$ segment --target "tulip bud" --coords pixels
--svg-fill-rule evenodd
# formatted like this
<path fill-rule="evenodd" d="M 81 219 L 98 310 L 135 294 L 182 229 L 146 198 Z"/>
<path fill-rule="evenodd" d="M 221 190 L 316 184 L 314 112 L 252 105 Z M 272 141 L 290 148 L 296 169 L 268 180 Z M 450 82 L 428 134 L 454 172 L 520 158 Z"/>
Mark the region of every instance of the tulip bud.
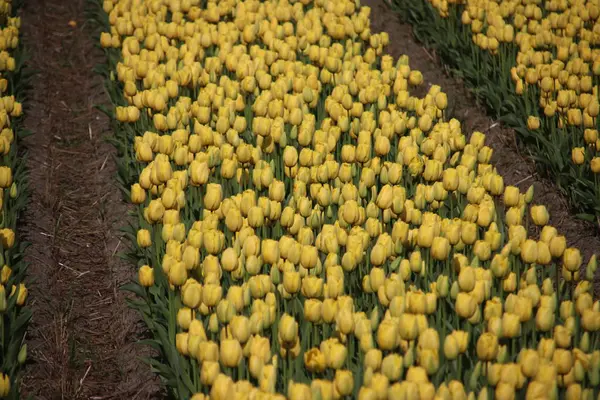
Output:
<path fill-rule="evenodd" d="M 346 346 L 340 343 L 336 343 L 334 342 L 325 353 L 325 357 L 326 361 L 328 367 L 334 369 L 340 369 L 344 365 L 347 355 L 348 351 Z"/>
<path fill-rule="evenodd" d="M 140 267 L 139 274 L 138 278 L 141 285 L 145 287 L 149 287 L 154 285 L 154 269 L 147 265 L 143 265 L 145 266 Z"/>
<path fill-rule="evenodd" d="M 457 297 L 460 289 L 457 281 L 454 281 L 451 287 L 450 291 L 450 295 L 451 299 L 456 300 Z"/>
<path fill-rule="evenodd" d="M 178 310 L 176 320 L 177 320 L 177 324 L 183 329 L 188 330 L 191 323 L 194 319 L 194 311 L 187 307 L 183 307 Z"/>
<path fill-rule="evenodd" d="M 536 262 L 538 256 L 537 252 L 537 248 L 538 248 L 537 244 L 534 240 L 528 239 L 521 244 L 521 257 L 523 261 L 528 264 Z"/>
<path fill-rule="evenodd" d="M 298 334 L 298 324 L 293 317 L 285 313 L 280 319 L 278 332 L 279 338 L 285 346 L 290 346 L 294 344 L 297 338 Z"/>
<path fill-rule="evenodd" d="M 564 255 L 563 254 L 566 248 L 566 238 L 563 236 L 554 236 L 550 241 L 549 246 L 552 257 L 557 258 L 558 258 Z"/>
<path fill-rule="evenodd" d="M 597 268 L 597 259 L 596 254 L 593 254 L 590 258 L 590 259 L 586 267 L 586 279 L 591 282 L 594 280 L 594 276 Z"/>
<path fill-rule="evenodd" d="M 391 354 L 383 358 L 381 365 L 381 370 L 384 375 L 391 381 L 397 381 L 403 373 L 403 361 L 402 357 L 398 354 Z"/>
<path fill-rule="evenodd" d="M 220 372 L 220 366 L 219 362 L 215 361 L 203 361 L 202 364 L 200 374 L 200 381 L 203 385 L 210 386 L 215 382 Z"/>
<path fill-rule="evenodd" d="M 232 368 L 237 367 L 242 357 L 242 349 L 240 344 L 238 340 L 232 339 L 225 339 L 221 340 L 220 347 L 220 359 L 222 364 L 226 367 Z"/>
<path fill-rule="evenodd" d="M 411 342 L 408 349 L 405 353 L 403 357 L 403 366 L 406 368 L 414 368 L 410 366 L 413 366 L 415 359 L 415 347 L 413 342 Z M 424 373 L 426 371 L 422 370 L 423 374 Z M 407 377 L 408 379 L 408 375 L 407 373 Z"/>
<path fill-rule="evenodd" d="M 571 272 L 575 272 L 578 271 L 582 261 L 581 256 L 579 249 L 575 248 L 568 248 L 564 250 L 563 259 L 563 264 L 566 269 Z"/>
<path fill-rule="evenodd" d="M 462 292 L 469 292 L 474 289 L 476 280 L 475 271 L 471 266 L 467 266 L 462 268 L 461 269 L 458 278 L 458 283 L 459 287 Z"/>
<path fill-rule="evenodd" d="M 504 313 L 502 319 L 503 336 L 507 338 L 513 338 L 518 336 L 521 332 L 521 327 L 520 318 L 518 315 L 510 313 Z"/>
<path fill-rule="evenodd" d="M 561 375 L 567 374 L 571 369 L 573 365 L 573 358 L 572 354 L 570 350 L 562 349 L 555 349 L 552 359 L 553 364 L 556 365 L 557 373 Z"/>
<path fill-rule="evenodd" d="M 294 383 L 291 379 L 288 385 L 288 391 L 287 395 L 289 400 L 297 400 L 310 399 L 312 396 L 311 388 L 307 384 Z"/>
<path fill-rule="evenodd" d="M 539 129 L 540 125 L 540 120 L 538 117 L 530 115 L 527 120 L 527 125 L 529 130 L 535 130 Z"/>
<path fill-rule="evenodd" d="M 0 229 L 0 238 L 2 242 L 2 244 L 5 250 L 13 247 L 15 242 L 15 234 L 13 230 L 9 228 L 3 228 L 5 229 Z"/>
<path fill-rule="evenodd" d="M 531 185 L 528 189 L 525 194 L 525 202 L 528 204 L 530 204 L 533 199 L 534 193 L 534 185 Z"/>
<path fill-rule="evenodd" d="M 306 299 L 304 303 L 304 316 L 306 320 L 314 324 L 321 322 L 322 310 L 322 302 L 318 300 L 314 299 Z"/>
<path fill-rule="evenodd" d="M 494 398 L 500 400 L 514 399 L 515 397 L 515 388 L 511 384 L 503 382 L 501 382 L 496 386 Z"/>
<path fill-rule="evenodd" d="M 400 330 L 400 335 L 402 339 L 409 341 L 416 339 L 418 334 L 418 328 L 417 321 L 415 316 L 411 314 L 404 313 L 399 316 L 400 320 L 398 325 Z"/>
<path fill-rule="evenodd" d="M 438 291 L 438 297 L 443 298 L 447 297 L 449 292 L 449 281 L 448 276 L 444 275 L 439 275 L 437 280 L 436 283 L 437 293 Z"/>
<path fill-rule="evenodd" d="M 337 369 L 335 373 L 334 384 L 335 388 L 340 395 L 341 396 L 349 396 L 353 392 L 354 388 L 354 380 L 352 372 L 348 370 L 341 370 Z"/>
<path fill-rule="evenodd" d="M 347 309 L 342 309 L 337 312 L 335 317 L 336 325 L 342 334 L 350 334 L 354 329 L 354 320 L 351 311 Z"/>
<path fill-rule="evenodd" d="M 131 188 L 131 199 L 132 203 L 137 204 L 141 204 L 145 202 L 146 197 L 146 193 L 139 183 L 135 183 Z"/>
<path fill-rule="evenodd" d="M 498 350 L 498 338 L 494 334 L 490 333 L 484 333 L 478 338 L 476 349 L 479 360 L 484 361 L 490 361 L 494 360 L 497 356 Z"/>
<path fill-rule="evenodd" d="M 23 344 L 18 354 L 18 356 L 17 358 L 20 365 L 24 364 L 27 358 L 27 343 Z"/>
<path fill-rule="evenodd" d="M 450 168 L 443 171 L 443 188 L 449 192 L 454 191 L 458 188 L 459 182 L 459 177 L 455 169 L 451 168 Z"/>
<path fill-rule="evenodd" d="M 444 343 L 444 349 L 443 347 L 445 357 L 450 360 L 455 360 L 458 356 L 459 352 L 459 348 L 458 343 L 455 336 L 451 334 L 446 336 Z"/>
<path fill-rule="evenodd" d="M 582 165 L 585 161 L 585 148 L 583 147 L 577 147 L 572 149 L 572 160 L 574 164 L 578 165 Z"/>
<path fill-rule="evenodd" d="M 450 249 L 450 244 L 447 238 L 443 237 L 434 237 L 431 248 L 431 254 L 433 258 L 439 261 L 447 260 Z"/>
<path fill-rule="evenodd" d="M 364 366 L 365 369 L 370 368 L 374 371 L 378 371 L 381 365 L 382 361 L 382 354 L 381 350 L 377 349 L 371 349 L 365 353 Z"/>
<path fill-rule="evenodd" d="M 547 210 L 545 206 L 543 205 L 535 205 L 537 206 L 532 206 L 530 212 L 531 212 L 531 216 L 534 223 L 535 224 L 539 226 L 543 226 L 547 224 L 549 219 L 549 215 Z"/>
<path fill-rule="evenodd" d="M 12 172 L 10 168 L 11 167 L 4 166 L 0 166 L 0 187 L 5 188 L 7 188 L 11 186 L 13 182 Z"/>
<path fill-rule="evenodd" d="M 469 378 L 469 387 L 472 391 L 476 389 L 478 387 L 478 383 L 481 373 L 482 368 L 482 364 L 481 361 L 478 361 L 475 366 L 474 370 L 472 372 L 470 377 Z"/>
<path fill-rule="evenodd" d="M 428 375 L 433 375 L 439 368 L 439 358 L 437 350 L 425 349 L 420 351 L 418 355 L 418 359 L 419 365 L 425 369 Z"/>
<path fill-rule="evenodd" d="M 524 349 L 520 354 L 519 358 L 520 360 L 520 367 L 521 371 L 525 377 L 530 378 L 534 378 L 537 374 L 540 361 L 539 357 L 539 353 L 535 350 L 531 349 Z"/>
<path fill-rule="evenodd" d="M 150 232 L 148 230 L 144 229 L 140 229 L 137 233 L 137 243 L 140 248 L 145 248 L 150 247 L 152 243 L 151 238 Z"/>
<path fill-rule="evenodd" d="M 10 392 L 11 386 L 11 384 L 9 376 L 3 373 L 0 373 L 0 396 L 3 397 L 7 397 Z"/>
<path fill-rule="evenodd" d="M 472 317 L 475 313 L 478 307 L 477 303 L 473 297 L 469 293 L 461 292 L 457 295 L 455 307 L 457 313 L 461 318 L 468 319 Z"/>

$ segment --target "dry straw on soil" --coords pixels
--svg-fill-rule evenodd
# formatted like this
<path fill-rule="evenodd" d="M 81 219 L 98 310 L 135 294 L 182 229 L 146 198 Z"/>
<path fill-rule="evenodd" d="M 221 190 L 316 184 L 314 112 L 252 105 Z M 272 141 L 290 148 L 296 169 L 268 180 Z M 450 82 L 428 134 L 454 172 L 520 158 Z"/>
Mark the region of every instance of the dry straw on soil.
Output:
<path fill-rule="evenodd" d="M 101 78 L 94 76 L 93 66 L 103 59 L 85 25 L 84 0 L 27 1 L 22 13 L 24 35 L 31 57 L 30 66 L 36 70 L 28 105 L 27 127 L 36 133 L 27 141 L 32 196 L 26 219 L 27 238 L 32 244 L 27 255 L 30 264 L 31 288 L 31 304 L 34 314 L 28 337 L 31 361 L 24 379 L 24 394 L 39 399 L 145 399 L 156 397 L 157 387 L 149 368 L 139 360 L 142 349 L 135 344 L 142 330 L 136 314 L 127 307 L 118 286 L 131 279 L 133 271 L 130 266 L 120 262 L 116 255 L 123 246 L 117 233 L 127 211 L 114 184 L 115 172 L 112 147 L 103 140 L 108 123 L 101 113 L 93 108 L 95 104 L 105 101 Z"/>

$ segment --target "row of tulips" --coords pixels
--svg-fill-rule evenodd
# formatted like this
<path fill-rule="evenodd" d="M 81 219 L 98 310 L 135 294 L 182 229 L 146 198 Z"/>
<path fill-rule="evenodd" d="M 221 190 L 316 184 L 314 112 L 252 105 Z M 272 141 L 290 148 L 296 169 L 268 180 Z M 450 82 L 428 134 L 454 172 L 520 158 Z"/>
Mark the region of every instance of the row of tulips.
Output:
<path fill-rule="evenodd" d="M 23 259 L 25 243 L 20 240 L 17 224 L 26 201 L 25 187 L 27 182 L 25 171 L 24 154 L 20 141 L 28 134 L 22 124 L 22 106 L 21 102 L 28 77 L 22 66 L 24 58 L 20 37 L 21 18 L 15 15 L 20 4 L 14 1 L 1 0 L 0 5 L 0 398 L 20 399 L 20 382 L 27 351 L 24 341 L 26 328 L 31 316 L 31 311 L 25 307 L 28 291 L 25 285 L 25 275 L 26 265 Z"/>
<path fill-rule="evenodd" d="M 442 0 L 389 0 L 402 16 L 413 24 L 417 38 L 438 51 L 444 61 L 472 86 L 475 93 L 485 100 L 493 115 L 516 130 L 520 140 L 532 154 L 540 170 L 555 180 L 569 198 L 581 218 L 600 224 L 600 141 L 598 137 L 600 102 L 598 95 L 600 68 L 600 52 L 597 48 L 600 7 L 596 2 L 584 0 L 573 1 L 557 0 L 542 2 L 522 0 L 516 1 Z"/>
<path fill-rule="evenodd" d="M 143 342 L 156 349 L 158 356 L 148 360 L 175 399 L 285 398 L 296 399 L 430 399 L 597 398 L 600 386 L 600 302 L 595 299 L 591 282 L 597 269 L 596 257 L 586 260 L 549 224 L 547 208 L 535 203 L 533 188 L 525 193 L 506 185 L 490 161 L 493 152 L 481 132 L 464 133 L 458 120 L 445 118 L 448 96 L 434 85 L 421 98 L 415 95 L 423 81 L 421 72 L 410 69 L 407 56 L 396 60 L 383 52 L 389 40 L 387 33 L 373 34 L 370 29 L 370 9 L 353 0 L 219 0 L 151 0 L 147 1 L 103 0 L 94 12 L 108 63 L 98 67 L 114 106 L 104 111 L 114 120 L 114 143 L 119 152 L 119 182 L 132 206 L 130 226 L 124 230 L 133 244 L 126 257 L 138 266 L 138 278 L 126 288 L 138 295 L 131 303 L 140 311 L 153 338 Z M 535 224 L 540 235 L 528 234 Z"/>

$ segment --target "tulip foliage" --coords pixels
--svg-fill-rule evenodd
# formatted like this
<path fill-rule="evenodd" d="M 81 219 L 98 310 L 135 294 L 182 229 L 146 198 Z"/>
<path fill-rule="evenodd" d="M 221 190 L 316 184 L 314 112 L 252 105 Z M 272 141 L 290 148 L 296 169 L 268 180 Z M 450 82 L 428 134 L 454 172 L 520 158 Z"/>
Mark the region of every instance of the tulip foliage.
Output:
<path fill-rule="evenodd" d="M 22 67 L 23 55 L 20 40 L 20 18 L 16 16 L 18 5 L 7 1 L 0 1 L 0 398 L 20 399 L 20 389 L 21 366 L 25 361 L 27 352 L 24 337 L 26 328 L 31 316 L 31 311 L 25 307 L 28 291 L 25 285 L 25 272 L 26 266 L 23 260 L 25 245 L 20 239 L 16 228 L 18 219 L 25 205 L 25 186 L 26 182 L 23 152 L 19 141 L 28 134 L 22 126 L 22 104 L 23 90 L 28 77 Z"/>
<path fill-rule="evenodd" d="M 515 128 L 521 142 L 526 145 L 541 171 L 553 177 L 583 218 L 595 222 L 600 221 L 600 142 L 598 135 L 600 105 L 598 95 L 600 68 L 600 51 L 596 46 L 599 42 L 596 26 L 600 26 L 600 6 L 597 2 L 584 0 L 516 1 L 465 0 L 461 1 L 420 0 L 416 1 L 392 0 L 401 16 L 413 23 L 415 35 L 422 41 L 436 48 L 443 60 L 455 68 L 457 73 L 473 87 L 475 93 L 484 99 L 494 115 L 501 121 Z"/>
<path fill-rule="evenodd" d="M 600 303 L 594 299 L 592 284 L 597 258 L 584 259 L 549 222 L 546 207 L 535 204 L 533 189 L 523 193 L 505 183 L 490 162 L 492 151 L 481 132 L 464 133 L 458 120 L 445 118 L 448 97 L 435 85 L 423 91 L 421 72 L 410 69 L 407 56 L 396 60 L 384 53 L 389 35 L 370 33 L 369 9 L 352 0 L 285 1 L 105 0 L 94 14 L 102 29 L 99 39 L 109 62 L 100 68 L 114 106 L 105 112 L 113 117 L 121 186 L 133 206 L 133 221 L 126 231 L 133 245 L 127 257 L 138 266 L 138 279 L 126 287 L 138 296 L 131 303 L 140 311 L 153 337 L 145 342 L 158 350 L 159 358 L 148 360 L 176 399 L 201 398 L 380 399 L 487 398 L 596 396 L 600 382 Z"/>

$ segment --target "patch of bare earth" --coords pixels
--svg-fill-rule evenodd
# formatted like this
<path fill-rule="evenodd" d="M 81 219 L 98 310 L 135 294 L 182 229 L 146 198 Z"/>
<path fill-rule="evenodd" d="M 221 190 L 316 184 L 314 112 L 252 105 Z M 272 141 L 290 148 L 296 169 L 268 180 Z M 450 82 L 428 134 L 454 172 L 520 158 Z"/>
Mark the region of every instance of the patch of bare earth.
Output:
<path fill-rule="evenodd" d="M 102 52 L 96 49 L 85 24 L 84 0 L 28 0 L 22 12 L 24 39 L 31 55 L 29 66 L 36 71 L 27 105 L 26 126 L 36 134 L 27 139 L 26 145 L 29 151 L 28 166 L 30 172 L 31 202 L 26 214 L 24 230 L 31 245 L 26 256 L 30 264 L 30 304 L 34 314 L 27 339 L 29 346 L 29 362 L 23 384 L 24 395 L 39 399 L 141 399 L 158 398 L 158 385 L 149 367 L 138 358 L 148 350 L 135 344 L 144 330 L 139 318 L 125 303 L 125 294 L 117 288 L 132 278 L 134 268 L 120 261 L 115 255 L 125 247 L 118 236 L 118 227 L 124 222 L 127 210 L 114 183 L 116 172 L 112 147 L 103 140 L 109 121 L 92 106 L 106 101 L 101 79 L 92 72 L 93 66 L 103 59 Z"/>
<path fill-rule="evenodd" d="M 486 134 L 486 142 L 494 151 L 493 159 L 498 171 L 504 178 L 505 184 L 518 186 L 523 191 L 533 184 L 535 189 L 534 203 L 546 205 L 551 215 L 550 223 L 568 238 L 568 245 L 578 247 L 586 261 L 592 254 L 600 252 L 600 238 L 597 234 L 596 227 L 575 217 L 565 197 L 554 183 L 539 176 L 536 171 L 534 162 L 519 152 L 516 142 L 515 131 L 496 122 L 487 115 L 485 110 L 465 87 L 463 83 L 448 75 L 435 54 L 426 49 L 414 39 L 411 26 L 400 21 L 397 14 L 391 10 L 384 0 L 361 0 L 362 5 L 371 7 L 371 29 L 375 32 L 387 32 L 390 37 L 388 52 L 396 58 L 404 54 L 409 55 L 410 67 L 423 72 L 425 86 L 439 85 L 448 96 L 454 108 L 454 114 L 461 123 L 465 133 L 469 134 L 474 131 L 480 131 Z"/>

